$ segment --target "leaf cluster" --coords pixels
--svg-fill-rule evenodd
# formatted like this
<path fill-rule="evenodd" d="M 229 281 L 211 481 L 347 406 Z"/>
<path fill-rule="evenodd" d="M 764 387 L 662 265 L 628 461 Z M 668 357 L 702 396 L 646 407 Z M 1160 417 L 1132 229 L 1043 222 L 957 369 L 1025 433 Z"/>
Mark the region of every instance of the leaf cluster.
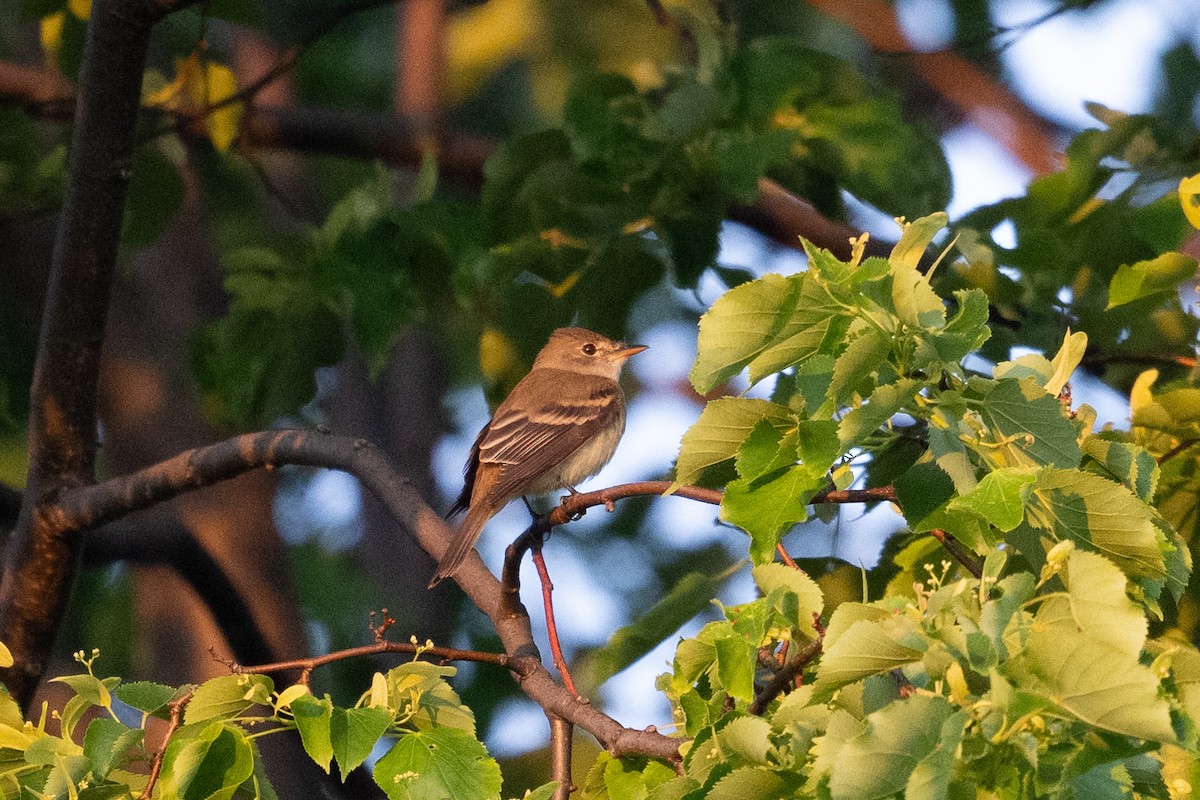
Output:
<path fill-rule="evenodd" d="M 306 753 L 328 774 L 335 763 L 342 779 L 362 765 L 382 741 L 387 751 L 373 763 L 372 776 L 389 798 L 450 797 L 481 800 L 500 796 L 501 770 L 476 737 L 473 716 L 446 681 L 456 670 L 415 660 L 374 676 L 371 687 L 352 707 L 340 707 L 327 696 L 316 698 L 303 683 L 276 690 L 270 677 L 257 674 L 233 674 L 178 688 L 147 682 L 124 683 L 118 678 L 96 678 L 91 672 L 94 653 L 85 673 L 57 678 L 75 693 L 58 716 L 59 733 L 53 733 L 44 714 L 36 723 L 25 720 L 7 692 L 0 693 L 0 795 L 6 798 L 38 797 L 77 800 L 103 800 L 138 797 L 148 786 L 151 762 L 160 763 L 152 796 L 166 798 L 257 798 L 273 800 L 276 796 L 261 762 L 257 741 L 264 736 L 297 731 Z M 147 730 L 170 722 L 169 737 L 157 752 L 147 745 Z M 552 785 L 538 795 L 548 798 Z"/>

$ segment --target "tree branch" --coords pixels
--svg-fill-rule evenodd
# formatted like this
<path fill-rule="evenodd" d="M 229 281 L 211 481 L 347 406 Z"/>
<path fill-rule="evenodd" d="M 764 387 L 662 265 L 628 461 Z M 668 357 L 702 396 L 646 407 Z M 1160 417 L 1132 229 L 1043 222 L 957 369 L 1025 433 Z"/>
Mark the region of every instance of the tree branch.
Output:
<path fill-rule="evenodd" d="M 241 143 L 254 147 L 379 160 L 413 170 L 419 166 L 431 142 L 416 123 L 400 117 L 350 111 L 248 104 L 243 124 Z M 728 216 L 791 248 L 799 249 L 801 236 L 845 259 L 850 254 L 849 239 L 862 232 L 824 216 L 809 203 L 765 177 L 759 181 L 760 196 L 754 204 L 731 206 Z M 72 107 L 71 87 L 53 73 L 0 62 L 0 100 L 18 104 L 35 114 L 48 118 L 52 110 Z M 483 166 L 496 147 L 491 140 L 463 134 L 438 134 L 432 141 L 441 177 L 450 183 L 477 190 L 483 182 Z M 892 243 L 873 239 L 867 244 L 867 254 L 887 257 Z M 233 97 L 244 101 L 268 82 L 260 78 Z"/>
<path fill-rule="evenodd" d="M 894 6 L 881 0 L 808 0 L 809 4 L 851 28 L 876 51 L 905 58 L 912 71 L 942 97 L 1037 175 L 1047 174 L 1061 169 L 1062 158 L 1048 127 L 1011 91 L 975 65 L 953 52 L 913 52 L 896 19 Z"/>
<path fill-rule="evenodd" d="M 214 558 L 197 540 L 190 530 L 174 519 L 139 520 L 135 518 L 123 518 L 103 526 L 86 537 L 83 552 L 83 564 L 102 565 L 122 561 L 139 565 L 162 565 L 172 568 L 192 589 L 206 606 L 236 658 L 243 663 L 267 662 L 277 657 L 259 628 L 243 595 Z"/>
<path fill-rule="evenodd" d="M 63 492 L 54 513 L 54 524 L 61 531 L 78 532 L 203 486 L 207 486 L 257 468 L 299 465 L 340 469 L 356 476 L 408 533 L 433 559 L 440 558 L 453 535 L 443 520 L 392 467 L 382 452 L 364 440 L 304 431 L 277 431 L 245 435 L 183 453 L 140 471 L 92 486 L 83 486 Z M 453 577 L 469 598 L 491 620 L 505 650 L 508 667 L 525 693 L 547 712 L 588 731 L 616 755 L 645 755 L 677 763 L 679 741 L 654 732 L 629 729 L 590 705 L 580 702 L 556 682 L 541 662 L 527 614 L 512 614 L 502 602 L 501 585 L 474 553 Z"/>
<path fill-rule="evenodd" d="M 0 589 L 0 639 L 10 648 L 16 662 L 0 676 L 21 705 L 30 702 L 52 647 L 78 563 L 80 541 L 56 527 L 49 512 L 60 490 L 93 481 L 96 444 L 96 393 L 100 355 L 132 161 L 144 68 L 152 27 L 164 15 L 187 4 L 187 0 L 96 0 L 88 23 L 63 211 L 59 221 L 31 391 L 27 488 L 13 535 L 6 550 Z"/>

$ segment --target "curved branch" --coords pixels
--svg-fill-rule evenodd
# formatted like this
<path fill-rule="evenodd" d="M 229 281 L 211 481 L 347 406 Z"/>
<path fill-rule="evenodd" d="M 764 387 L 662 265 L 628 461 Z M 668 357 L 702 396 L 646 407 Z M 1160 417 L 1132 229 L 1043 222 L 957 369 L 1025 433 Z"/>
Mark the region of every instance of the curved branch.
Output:
<path fill-rule="evenodd" d="M 172 568 L 193 590 L 209 611 L 236 658 L 247 663 L 270 661 L 276 657 L 259 628 L 243 595 L 215 559 L 197 540 L 190 530 L 176 520 L 136 521 L 132 519 L 119 519 L 89 534 L 83 547 L 83 563 L 87 565 L 102 565 L 121 561 L 141 565 L 162 565 Z"/>
<path fill-rule="evenodd" d="M 278 431 L 243 435 L 209 446 L 188 451 L 151 467 L 95 485 L 64 491 L 54 512 L 54 524 L 64 531 L 77 532 L 201 487 L 210 485 L 257 468 L 298 465 L 339 469 L 354 475 L 380 501 L 401 526 L 434 560 L 442 555 L 453 535 L 439 514 L 428 506 L 413 486 L 396 472 L 384 454 L 365 440 L 305 431 Z M 674 763 L 679 762 L 679 741 L 655 732 L 630 729 L 590 705 L 581 702 L 556 682 L 541 662 L 527 614 L 513 613 L 503 604 L 501 585 L 474 553 L 453 577 L 470 599 L 488 617 L 502 642 L 510 671 L 514 673 L 522 690 L 549 714 L 555 715 L 591 733 L 615 755 L 648 755 Z"/>

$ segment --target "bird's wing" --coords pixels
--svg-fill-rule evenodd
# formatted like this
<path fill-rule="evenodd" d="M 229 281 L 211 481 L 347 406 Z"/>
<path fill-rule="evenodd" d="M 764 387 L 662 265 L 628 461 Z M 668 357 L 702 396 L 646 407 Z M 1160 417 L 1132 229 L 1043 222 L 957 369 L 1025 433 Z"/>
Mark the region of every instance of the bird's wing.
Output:
<path fill-rule="evenodd" d="M 464 467 L 464 487 L 455 501 L 444 517 L 448 519 L 459 513 L 468 509 L 479 465 L 479 453 L 481 445 L 488 433 L 491 422 L 483 426 L 476 438 L 471 449 L 468 459 Z"/>
<path fill-rule="evenodd" d="M 523 492 L 539 477 L 563 462 L 595 435 L 612 423 L 620 413 L 620 389 L 616 382 L 602 377 L 563 372 L 558 391 L 543 394 L 531 384 L 520 383 L 497 411 L 480 442 L 478 461 L 502 465 L 500 479 L 493 489 L 496 497 L 511 497 Z"/>

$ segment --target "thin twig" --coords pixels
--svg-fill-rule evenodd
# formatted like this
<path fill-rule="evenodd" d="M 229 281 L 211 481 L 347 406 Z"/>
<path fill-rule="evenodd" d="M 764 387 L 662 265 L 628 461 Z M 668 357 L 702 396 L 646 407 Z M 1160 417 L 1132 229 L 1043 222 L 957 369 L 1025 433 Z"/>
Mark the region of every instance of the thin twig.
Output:
<path fill-rule="evenodd" d="M 184 709 L 194 695 L 194 690 L 190 690 L 182 696 L 170 702 L 169 706 L 170 712 L 169 725 L 165 733 L 163 740 L 154 757 L 150 773 L 145 788 L 140 796 L 140 800 L 148 800 L 151 796 L 161 772 L 166 751 L 172 737 L 181 725 Z"/>
<path fill-rule="evenodd" d="M 1174 457 L 1184 452 L 1188 449 L 1200 443 L 1200 439 L 1185 439 L 1161 455 L 1157 457 L 1156 461 L 1159 466 L 1161 466 Z"/>
<path fill-rule="evenodd" d="M 557 629 L 552 600 L 553 585 L 549 576 L 542 553 L 541 542 L 533 547 L 532 558 L 538 573 L 541 585 L 549 641 L 552 654 L 552 660 L 562 679 L 565 687 L 577 697 L 581 697 L 573 682 L 563 655 Z"/>
<path fill-rule="evenodd" d="M 226 663 L 233 673 L 266 673 L 298 669 L 307 674 L 318 667 L 344 660 L 387 653 L 426 654 L 448 661 L 467 661 L 509 666 L 509 658 L 506 654 L 433 646 L 427 647 L 409 642 L 397 642 L 383 641 L 312 657 L 251 666 L 244 666 L 234 663 Z"/>
<path fill-rule="evenodd" d="M 803 670 L 822 650 L 825 629 L 819 625 L 819 615 L 814 614 L 816 625 L 817 637 L 796 653 L 793 659 L 786 663 L 755 696 L 748 709 L 750 714 L 761 715 L 773 699 L 790 687 Z"/>
<path fill-rule="evenodd" d="M 950 555 L 967 569 L 977 579 L 982 578 L 983 570 L 983 564 L 976 555 L 968 549 L 950 533 L 942 529 L 933 529 L 927 532 L 938 540 Z"/>
<path fill-rule="evenodd" d="M 800 569 L 798 565 L 783 546 L 782 542 L 778 542 L 776 549 L 784 563 L 788 566 L 794 569 Z"/>

